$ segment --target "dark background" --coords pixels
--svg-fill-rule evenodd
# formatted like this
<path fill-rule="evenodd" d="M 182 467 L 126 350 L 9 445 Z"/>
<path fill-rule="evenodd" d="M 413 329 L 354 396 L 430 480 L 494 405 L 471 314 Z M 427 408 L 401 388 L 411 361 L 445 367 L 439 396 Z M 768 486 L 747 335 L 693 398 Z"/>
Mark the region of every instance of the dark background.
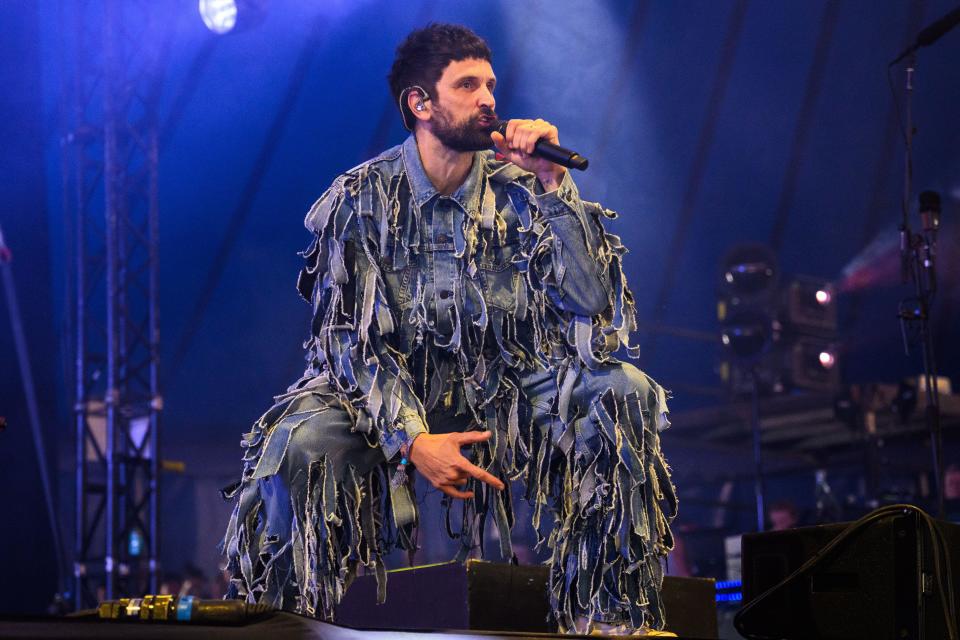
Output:
<path fill-rule="evenodd" d="M 903 175 L 902 146 L 885 66 L 927 24 L 954 7 L 952 0 L 921 2 L 846 1 L 536 2 L 269 2 L 259 26 L 218 37 L 202 24 L 195 0 L 168 0 L 155 9 L 175 35 L 161 102 L 161 122 L 170 125 L 160 155 L 163 457 L 186 462 L 184 474 L 164 474 L 163 564 L 178 572 L 187 561 L 215 574 L 217 543 L 228 511 L 215 492 L 239 473 L 239 435 L 300 372 L 309 311 L 293 289 L 307 237 L 302 216 L 336 174 L 405 138 L 392 107 L 385 81 L 395 46 L 409 30 L 432 20 L 464 22 L 490 41 L 498 80 L 498 110 L 502 115 L 543 117 L 558 125 L 563 143 L 592 159 L 590 172 L 576 176 L 583 195 L 621 213 L 610 226 L 630 250 L 625 269 L 637 298 L 643 368 L 674 392 L 674 414 L 724 402 L 717 373 L 715 297 L 719 259 L 731 245 L 749 240 L 776 246 L 782 271 L 840 281 L 844 269 L 877 237 L 895 240 Z M 23 317 L 68 551 L 72 521 L 72 441 L 65 303 L 68 278 L 61 190 L 60 87 L 72 71 L 60 2 L 0 2 L 0 224 L 14 256 L 13 270 Z M 55 587 L 50 537 L 5 300 L 0 318 L 0 412 L 11 425 L 0 436 L 0 556 L 2 611 L 39 610 Z M 934 325 L 942 372 L 959 382 L 958 310 L 960 159 L 960 31 L 920 52 L 914 101 L 916 190 L 935 189 L 944 197 L 940 295 Z M 847 294 L 841 301 L 845 382 L 893 382 L 920 371 L 920 360 L 903 354 L 895 312 L 907 289 L 894 280 Z M 283 100 L 292 107 L 274 129 L 279 134 L 234 243 L 222 245 Z M 186 333 L 220 246 L 227 260 L 193 334 Z M 664 437 L 682 496 L 699 488 L 682 480 L 694 464 L 681 449 L 670 451 L 669 431 Z M 806 483 L 784 481 L 774 492 L 803 501 Z M 174 98 L 195 82 L 180 112 Z M 902 67 L 893 78 L 902 101 Z"/>

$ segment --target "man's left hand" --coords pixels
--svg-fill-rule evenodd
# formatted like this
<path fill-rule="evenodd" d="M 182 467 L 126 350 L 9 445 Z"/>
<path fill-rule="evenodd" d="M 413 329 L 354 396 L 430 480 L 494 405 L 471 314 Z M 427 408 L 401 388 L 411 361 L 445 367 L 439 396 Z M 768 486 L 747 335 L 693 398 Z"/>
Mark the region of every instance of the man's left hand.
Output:
<path fill-rule="evenodd" d="M 533 120 L 513 119 L 508 122 L 505 136 L 496 131 L 491 134 L 494 144 L 507 161 L 511 162 L 523 169 L 536 174 L 546 192 L 552 191 L 558 188 L 564 176 L 566 169 L 545 159 L 535 157 L 531 155 L 538 140 L 542 139 L 553 144 L 559 144 L 558 129 L 542 119 Z"/>

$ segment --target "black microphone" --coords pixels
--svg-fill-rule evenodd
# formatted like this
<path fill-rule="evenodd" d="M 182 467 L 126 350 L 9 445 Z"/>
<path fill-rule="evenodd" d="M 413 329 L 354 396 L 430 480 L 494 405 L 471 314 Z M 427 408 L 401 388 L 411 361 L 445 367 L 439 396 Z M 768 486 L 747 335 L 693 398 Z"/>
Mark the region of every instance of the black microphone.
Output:
<path fill-rule="evenodd" d="M 578 153 L 541 139 L 536 142 L 534 150 L 532 155 L 542 158 L 559 165 L 572 169 L 577 169 L 583 171 L 587 169 L 589 161 Z M 502 120 L 495 120 L 494 125 L 494 129 L 502 135 L 506 137 L 506 133 L 508 121 Z"/>
<path fill-rule="evenodd" d="M 897 63 L 921 47 L 926 47 L 934 44 L 937 40 L 959 24 L 960 24 L 960 7 L 956 8 L 922 30 L 917 36 L 914 44 L 903 51 L 895 60 L 890 63 L 891 66 Z"/>

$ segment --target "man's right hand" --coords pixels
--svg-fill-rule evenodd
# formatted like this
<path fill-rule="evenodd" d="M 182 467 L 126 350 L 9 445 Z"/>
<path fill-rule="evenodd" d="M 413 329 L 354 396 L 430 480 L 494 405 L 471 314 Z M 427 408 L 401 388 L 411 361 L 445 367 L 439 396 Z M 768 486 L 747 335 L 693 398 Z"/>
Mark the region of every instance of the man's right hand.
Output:
<path fill-rule="evenodd" d="M 473 464 L 461 454 L 459 448 L 488 440 L 492 435 L 490 431 L 475 432 L 439 434 L 423 433 L 416 437 L 409 451 L 410 460 L 429 481 L 433 487 L 454 498 L 469 499 L 475 494 L 471 491 L 463 491 L 457 488 L 463 485 L 469 477 L 475 478 L 499 490 L 504 488 L 503 483 L 491 474 Z"/>

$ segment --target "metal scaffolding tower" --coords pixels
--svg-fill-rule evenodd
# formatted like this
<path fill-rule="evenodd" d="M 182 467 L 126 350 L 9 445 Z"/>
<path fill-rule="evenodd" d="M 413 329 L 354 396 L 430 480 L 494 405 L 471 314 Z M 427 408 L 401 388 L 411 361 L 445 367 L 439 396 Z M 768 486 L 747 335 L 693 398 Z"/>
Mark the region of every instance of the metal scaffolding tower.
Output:
<path fill-rule="evenodd" d="M 76 500 L 74 576 L 74 604 L 79 610 L 101 599 L 156 592 L 158 573 L 158 430 L 162 399 L 159 386 L 158 251 L 158 141 L 157 110 L 161 48 L 155 32 L 163 28 L 151 14 L 151 2 L 106 0 L 99 2 L 60 2 L 65 45 L 61 73 L 70 80 L 63 86 L 62 140 L 65 218 L 72 230 L 70 262 L 76 265 L 72 290 L 72 350 L 75 356 Z"/>

